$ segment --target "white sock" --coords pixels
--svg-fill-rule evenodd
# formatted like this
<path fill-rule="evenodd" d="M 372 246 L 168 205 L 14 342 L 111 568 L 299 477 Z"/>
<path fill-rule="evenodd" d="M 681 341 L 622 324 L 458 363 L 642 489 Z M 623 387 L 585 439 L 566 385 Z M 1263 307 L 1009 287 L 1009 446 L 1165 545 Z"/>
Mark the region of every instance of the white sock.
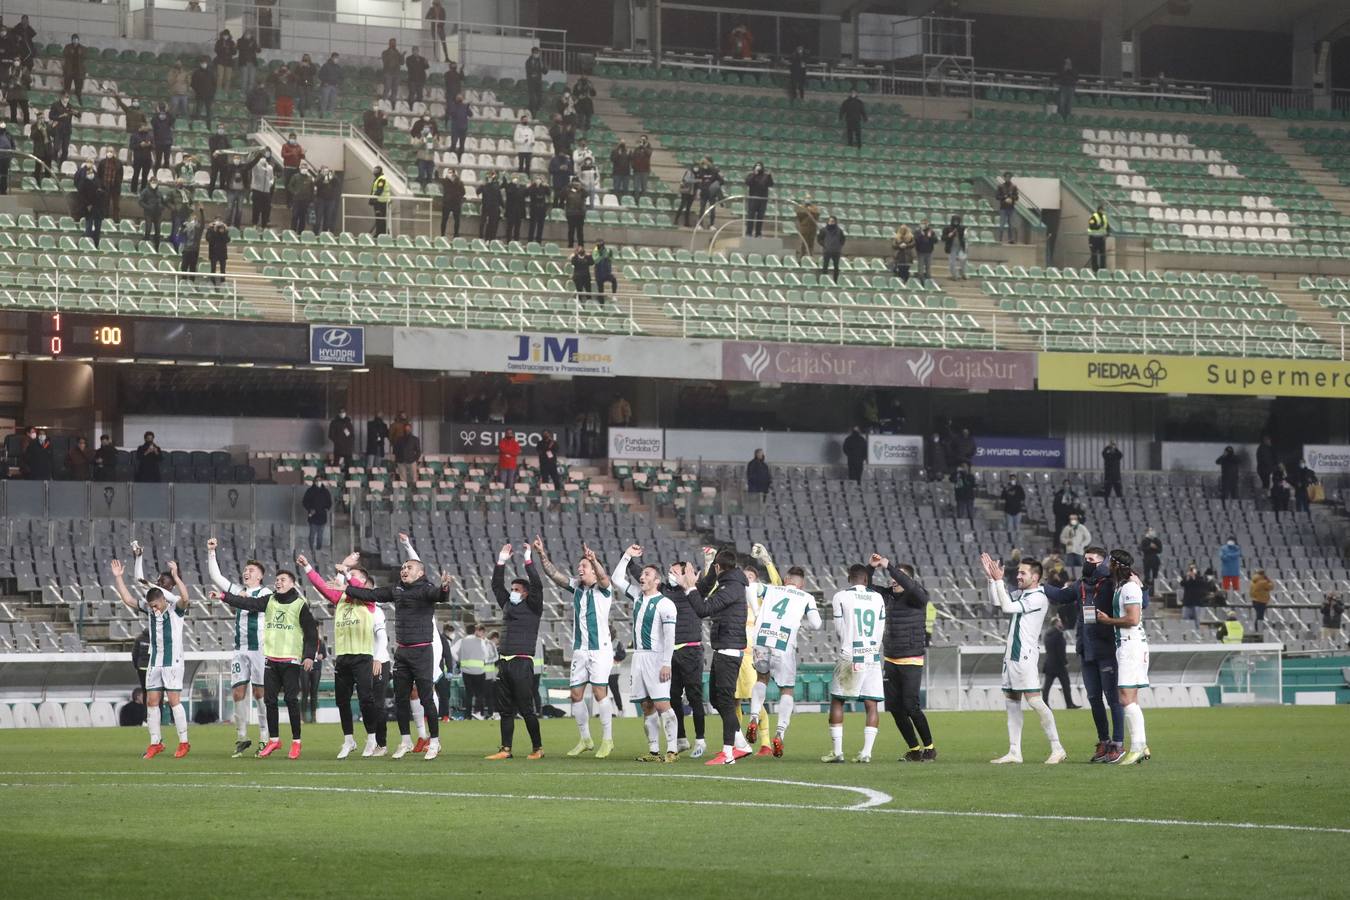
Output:
<path fill-rule="evenodd" d="M 829 725 L 829 733 L 832 745 L 832 753 L 837 756 L 842 755 L 843 737 L 844 725 L 835 725 Z"/>
<path fill-rule="evenodd" d="M 668 752 L 677 750 L 677 718 L 673 709 L 669 709 L 659 714 L 665 737 L 665 747 Z"/>
<path fill-rule="evenodd" d="M 739 750 L 745 751 L 749 751 L 751 748 L 742 731 L 738 730 L 736 733 L 734 741 L 734 747 Z"/>
<path fill-rule="evenodd" d="M 571 704 L 572 715 L 577 725 L 580 737 L 583 741 L 590 740 L 589 719 L 585 702 L 584 701 L 576 701 Z"/>
<path fill-rule="evenodd" d="M 247 695 L 234 704 L 233 720 L 236 727 L 237 740 L 241 741 L 245 739 L 247 730 L 249 706 Z"/>
<path fill-rule="evenodd" d="M 767 684 L 757 681 L 752 688 L 751 707 L 751 716 L 753 720 L 758 720 L 765 704 L 767 689 Z"/>
<path fill-rule="evenodd" d="M 1141 708 L 1137 702 L 1133 702 L 1124 706 L 1124 714 L 1130 739 L 1130 750 L 1135 751 L 1141 751 L 1145 749 L 1146 743 L 1144 716 Z"/>
<path fill-rule="evenodd" d="M 777 714 L 777 724 L 776 729 L 778 737 L 782 737 L 788 729 L 794 705 L 794 695 L 785 693 L 780 695 L 780 699 Z"/>
<path fill-rule="evenodd" d="M 157 706 L 149 706 L 147 709 L 147 725 L 149 732 L 151 745 L 162 743 L 161 724 L 161 709 Z"/>
<path fill-rule="evenodd" d="M 862 755 L 870 757 L 878 731 L 878 727 L 864 726 L 864 742 L 862 750 Z"/>
<path fill-rule="evenodd" d="M 1009 753 L 1016 756 L 1021 756 L 1021 739 L 1023 723 L 1023 712 L 1020 699 L 1005 699 L 1005 704 L 1007 715 L 1007 723 L 1009 738 Z"/>
<path fill-rule="evenodd" d="M 722 750 L 723 757 L 728 760 L 730 760 L 734 758 L 733 746 L 724 744 Z"/>
<path fill-rule="evenodd" d="M 1052 750 L 1057 751 L 1062 750 L 1062 746 L 1059 740 L 1055 719 L 1052 711 L 1039 696 L 1035 696 L 1027 701 L 1031 708 L 1037 713 L 1043 730 L 1049 740 Z"/>
<path fill-rule="evenodd" d="M 188 722 L 185 708 L 181 703 L 171 707 L 171 713 L 177 734 L 180 742 L 187 742 L 188 736 Z"/>
<path fill-rule="evenodd" d="M 259 737 L 260 743 L 265 745 L 270 739 L 266 713 L 263 698 L 254 698 L 253 702 L 256 707 L 259 732 Z"/>
<path fill-rule="evenodd" d="M 419 739 L 424 739 L 428 738 L 429 734 L 425 719 L 425 712 L 419 699 L 412 702 L 411 713 L 416 726 Z"/>
<path fill-rule="evenodd" d="M 598 714 L 601 722 L 602 732 L 602 740 L 612 740 L 612 719 L 614 710 L 610 697 L 606 696 L 598 705 Z"/>
<path fill-rule="evenodd" d="M 659 732 L 658 715 L 654 712 L 644 717 L 644 726 L 648 741 L 649 749 L 653 754 L 658 752 L 659 744 Z"/>

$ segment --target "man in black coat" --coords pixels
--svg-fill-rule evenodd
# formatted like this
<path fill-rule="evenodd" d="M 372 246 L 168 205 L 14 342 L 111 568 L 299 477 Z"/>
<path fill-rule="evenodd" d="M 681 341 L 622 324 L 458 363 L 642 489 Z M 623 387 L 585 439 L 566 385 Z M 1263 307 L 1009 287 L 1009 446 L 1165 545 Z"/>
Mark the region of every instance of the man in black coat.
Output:
<path fill-rule="evenodd" d="M 1256 451 L 1256 461 L 1257 473 L 1261 481 L 1263 490 L 1269 491 L 1271 477 L 1278 464 L 1276 452 L 1270 434 L 1264 434 Z"/>
<path fill-rule="evenodd" d="M 859 427 L 854 426 L 848 436 L 844 439 L 842 448 L 847 462 L 849 479 L 856 482 L 860 482 L 867 459 L 867 440 Z"/>
<path fill-rule="evenodd" d="M 328 437 L 333 446 L 334 463 L 341 466 L 344 472 L 350 467 L 355 445 L 355 432 L 354 423 L 343 407 L 331 422 L 328 428 Z"/>
<path fill-rule="evenodd" d="M 1104 465 L 1104 497 L 1108 506 L 1113 490 L 1117 497 L 1122 497 L 1122 486 L 1121 463 L 1123 454 L 1112 440 L 1106 445 L 1101 454 Z"/>
<path fill-rule="evenodd" d="M 1016 474 L 1010 474 L 1006 485 L 1002 491 L 1000 497 L 1005 515 L 1005 523 L 1009 534 L 1015 536 L 1020 526 L 1021 518 L 1025 508 L 1025 491 L 1019 483 Z"/>
<path fill-rule="evenodd" d="M 912 566 L 893 564 L 887 559 L 873 552 L 869 562 L 873 578 L 868 585 L 886 600 L 886 621 L 883 643 L 885 703 L 909 749 L 901 760 L 909 762 L 935 761 L 937 756 L 929 724 L 921 707 L 920 690 L 923 681 L 926 640 L 926 612 L 930 601 L 926 590 L 916 577 Z M 881 587 L 874 582 L 878 568 L 888 575 L 889 586 Z"/>
<path fill-rule="evenodd" d="M 513 552 L 512 544 L 505 544 L 499 551 L 491 582 L 493 595 L 502 612 L 506 633 L 501 645 L 496 684 L 497 692 L 495 708 L 500 714 L 500 746 L 498 752 L 487 757 L 490 761 L 511 759 L 516 715 L 523 718 L 532 743 L 531 759 L 542 758 L 542 741 L 535 707 L 533 658 L 536 651 L 539 627 L 544 607 L 542 581 L 532 558 L 532 547 L 524 547 L 524 565 L 528 578 L 513 578 L 508 589 L 505 580 L 505 567 Z"/>
<path fill-rule="evenodd" d="M 762 449 L 756 449 L 752 460 L 747 464 L 746 477 L 748 493 L 767 494 L 770 488 L 772 477 Z"/>
<path fill-rule="evenodd" d="M 844 121 L 846 128 L 846 144 L 862 149 L 862 123 L 868 119 L 863 101 L 858 96 L 856 90 L 850 90 L 848 98 L 842 102 L 839 112 L 839 118 Z"/>
<path fill-rule="evenodd" d="M 1240 463 L 1240 459 L 1231 445 L 1226 447 L 1222 455 L 1216 459 L 1215 464 L 1220 467 L 1220 499 L 1226 503 L 1227 498 L 1237 499 Z"/>
<path fill-rule="evenodd" d="M 735 691 L 746 643 L 747 599 L 748 580 L 738 564 L 735 550 L 724 549 L 717 552 L 703 577 L 698 580 L 692 566 L 686 568 L 681 584 L 688 593 L 688 603 L 700 618 L 710 619 L 710 641 L 713 651 L 710 680 L 712 702 L 722 721 L 723 747 L 706 765 L 731 765 L 751 751 L 736 748 L 736 739 L 739 734 L 738 706 Z"/>
<path fill-rule="evenodd" d="M 1063 620 L 1056 618 L 1054 625 L 1044 636 L 1045 654 L 1042 658 L 1044 677 L 1042 699 L 1048 706 L 1050 689 L 1057 679 L 1063 691 L 1067 710 L 1080 708 L 1072 701 L 1070 681 L 1067 659 L 1067 647 Z"/>
<path fill-rule="evenodd" d="M 539 483 L 541 487 L 546 481 L 552 483 L 555 489 L 560 493 L 563 489 L 563 481 L 560 473 L 558 457 L 559 451 L 558 442 L 551 431 L 544 431 L 537 447 L 539 475 Z"/>
<path fill-rule="evenodd" d="M 376 412 L 373 418 L 368 421 L 366 428 L 366 465 L 371 466 L 383 461 L 386 455 L 386 442 L 389 437 L 389 428 L 383 417 L 382 412 Z"/>

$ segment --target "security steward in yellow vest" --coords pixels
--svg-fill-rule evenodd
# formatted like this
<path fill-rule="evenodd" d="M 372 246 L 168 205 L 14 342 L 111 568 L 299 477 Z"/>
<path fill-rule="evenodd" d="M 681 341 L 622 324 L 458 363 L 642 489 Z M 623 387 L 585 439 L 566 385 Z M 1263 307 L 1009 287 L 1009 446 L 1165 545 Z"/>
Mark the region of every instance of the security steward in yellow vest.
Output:
<path fill-rule="evenodd" d="M 1237 612 L 1229 612 L 1225 623 L 1221 626 L 1219 634 L 1220 642 L 1227 644 L 1242 644 L 1245 631 L 1244 625 L 1237 619 Z"/>
<path fill-rule="evenodd" d="M 1098 204 L 1096 210 L 1089 218 L 1087 227 L 1091 260 L 1090 265 L 1094 272 L 1106 267 L 1106 239 L 1110 232 L 1110 223 L 1103 204 Z"/>
<path fill-rule="evenodd" d="M 292 736 L 292 745 L 288 757 L 294 759 L 300 756 L 302 712 L 301 697 L 302 680 L 313 667 L 318 641 L 317 623 L 297 587 L 295 575 L 287 570 L 277 572 L 272 595 L 260 597 L 246 597 L 214 591 L 210 594 L 233 608 L 264 613 L 263 651 L 265 659 L 265 689 L 264 700 L 271 738 L 268 744 L 258 750 L 257 757 L 268 757 L 279 748 L 279 727 L 278 694 L 284 691 Z"/>
<path fill-rule="evenodd" d="M 375 224 L 372 233 L 376 236 L 387 233 L 387 216 L 388 206 L 392 198 L 392 193 L 388 178 L 384 175 L 382 167 L 376 166 L 373 171 L 373 180 L 370 195 L 369 202 L 374 211 Z"/>

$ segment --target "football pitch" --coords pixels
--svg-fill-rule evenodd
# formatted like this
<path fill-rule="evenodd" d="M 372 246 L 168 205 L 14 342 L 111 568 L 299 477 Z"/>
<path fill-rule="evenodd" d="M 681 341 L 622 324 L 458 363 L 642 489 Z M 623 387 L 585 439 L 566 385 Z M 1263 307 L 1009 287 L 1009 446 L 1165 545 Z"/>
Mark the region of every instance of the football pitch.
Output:
<path fill-rule="evenodd" d="M 190 756 L 173 760 L 172 727 L 165 727 L 169 753 L 144 762 L 145 729 L 0 731 L 0 856 L 6 860 L 4 895 L 15 897 L 495 896 L 646 897 L 1065 897 L 1345 897 L 1344 862 L 1350 854 L 1350 776 L 1343 750 L 1350 732 L 1350 707 L 1146 710 L 1153 761 L 1129 768 L 1085 764 L 1095 740 L 1088 711 L 1056 713 L 1070 761 L 1054 768 L 1040 763 L 1049 751 L 1033 715 L 1026 719 L 1023 766 L 990 766 L 1008 745 L 1002 713 L 931 713 L 939 761 L 905 765 L 894 725 L 884 716 L 872 764 L 824 765 L 817 760 L 829 748 L 824 715 L 796 715 L 783 760 L 748 758 L 731 767 L 711 768 L 687 757 L 669 765 L 633 762 L 645 748 L 639 719 L 615 720 L 616 751 L 608 760 L 564 758 L 577 734 L 571 719 L 544 721 L 546 760 L 489 762 L 481 758 L 497 748 L 497 722 L 443 724 L 440 759 L 333 759 L 340 742 L 337 726 L 306 726 L 303 758 L 232 759 L 233 731 L 226 725 L 192 727 Z M 844 751 L 850 759 L 862 743 L 861 717 L 848 717 Z M 707 734 L 716 741 L 718 719 L 710 715 Z"/>

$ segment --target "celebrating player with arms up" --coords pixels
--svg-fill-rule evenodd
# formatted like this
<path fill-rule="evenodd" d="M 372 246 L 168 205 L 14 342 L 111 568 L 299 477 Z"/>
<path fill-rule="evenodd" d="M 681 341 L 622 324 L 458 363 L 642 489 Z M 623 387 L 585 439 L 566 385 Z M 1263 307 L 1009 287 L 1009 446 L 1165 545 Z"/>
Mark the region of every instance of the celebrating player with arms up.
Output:
<path fill-rule="evenodd" d="M 784 751 L 784 736 L 789 726 L 794 704 L 794 692 L 797 663 L 796 645 L 803 617 L 812 629 L 821 629 L 822 621 L 813 596 L 805 590 L 805 572 L 800 566 L 788 569 L 786 584 L 782 586 L 766 586 L 762 594 L 754 629 L 752 654 L 757 680 L 752 690 L 751 717 L 746 737 L 753 743 L 761 730 L 760 719 L 765 702 L 768 682 L 772 678 L 780 692 L 776 733 L 772 740 L 772 756 L 781 757 Z"/>
<path fill-rule="evenodd" d="M 633 598 L 633 657 L 630 698 L 642 706 L 650 753 L 637 758 L 641 762 L 674 762 L 678 757 L 676 719 L 671 703 L 671 679 L 677 614 L 674 603 L 661 592 L 661 567 L 650 563 L 641 567 L 636 590 L 631 590 L 627 572 L 630 561 L 642 556 L 643 548 L 635 543 L 628 547 L 612 575 L 613 586 Z M 663 758 L 659 751 L 659 736 L 663 731 L 665 738 L 666 753 Z"/>
<path fill-rule="evenodd" d="M 184 622 L 189 606 L 187 589 L 179 576 L 176 562 L 169 561 L 169 573 L 176 587 L 176 594 L 169 594 L 159 585 L 149 587 L 143 600 L 138 601 L 133 598 L 124 581 L 124 568 L 120 560 L 113 560 L 110 565 L 118 596 L 129 609 L 147 614 L 150 639 L 150 654 L 146 680 L 147 724 L 151 741 L 143 757 L 149 760 L 163 751 L 160 708 L 161 696 L 167 695 L 179 743 L 174 755 L 178 759 L 189 753 L 187 714 L 181 703 L 184 673 Z"/>
<path fill-rule="evenodd" d="M 502 610 L 506 633 L 501 647 L 497 685 L 496 708 L 500 715 L 500 750 L 486 758 L 490 760 L 511 759 L 516 715 L 524 720 L 532 745 L 528 760 L 543 759 L 542 739 L 535 707 L 534 665 L 533 660 L 543 608 L 543 587 L 528 544 L 524 549 L 524 565 L 529 579 L 514 578 L 508 592 L 505 582 L 505 567 L 513 552 L 513 545 L 508 543 L 500 549 L 491 582 L 493 594 Z"/>
<path fill-rule="evenodd" d="M 1116 762 L 1120 765 L 1138 764 L 1152 757 L 1146 741 L 1144 717 L 1138 702 L 1138 689 L 1148 686 L 1149 649 L 1142 621 L 1143 598 L 1140 580 L 1132 571 L 1133 556 L 1125 550 L 1112 550 L 1109 558 L 1111 575 L 1115 585 L 1111 616 L 1098 612 L 1096 618 L 1098 623 L 1114 627 L 1120 702 L 1123 707 L 1131 748 Z"/>
<path fill-rule="evenodd" d="M 1005 692 L 1009 740 L 1009 753 L 990 762 L 997 764 L 1021 763 L 1022 699 L 1036 712 L 1051 746 L 1051 753 L 1045 764 L 1058 764 L 1067 757 L 1060 742 L 1053 713 L 1042 700 L 1038 668 L 1040 635 L 1048 605 L 1046 594 L 1040 586 L 1041 563 L 1033 559 L 1023 559 L 1017 570 L 1018 591 L 1010 598 L 1003 580 L 1003 566 L 986 553 L 982 553 L 981 563 L 988 580 L 988 593 L 991 603 L 1003 612 L 1012 616 L 1004 655 L 1002 688 Z"/>
<path fill-rule="evenodd" d="M 579 731 L 579 743 L 566 754 L 572 758 L 596 748 L 590 736 L 588 713 L 584 701 L 585 689 L 589 683 L 601 719 L 602 739 L 595 758 L 606 758 L 612 750 L 612 708 L 608 694 L 609 677 L 613 666 L 613 652 L 608 620 L 612 600 L 611 581 L 591 549 L 583 545 L 584 555 L 577 565 L 577 576 L 569 577 L 553 565 L 540 536 L 536 536 L 532 546 L 540 558 L 544 573 L 561 589 L 572 593 L 573 617 L 573 654 L 570 673 L 571 709 Z"/>
<path fill-rule="evenodd" d="M 865 713 L 864 743 L 854 762 L 869 763 L 878 728 L 878 703 L 884 697 L 881 645 L 885 619 L 885 604 L 881 595 L 870 589 L 871 570 L 862 565 L 852 565 L 848 573 L 850 588 L 836 593 L 831 603 L 835 633 L 840 647 L 830 688 L 831 700 L 829 724 L 832 752 L 821 757 L 825 763 L 843 763 L 844 701 L 858 699 L 863 701 Z"/>
<path fill-rule="evenodd" d="M 236 609 L 233 639 L 232 685 L 236 742 L 233 758 L 241 757 L 251 744 L 246 738 L 251 701 L 249 697 L 250 687 L 258 708 L 259 748 L 270 742 L 266 714 L 263 704 L 264 695 L 265 667 L 262 647 L 263 625 L 260 612 Z M 216 556 L 218 541 L 215 537 L 208 539 L 208 571 L 211 582 L 222 592 L 250 597 L 266 596 L 271 592 L 262 585 L 266 570 L 260 562 L 251 559 L 243 565 L 240 584 L 233 583 L 221 573 Z"/>

